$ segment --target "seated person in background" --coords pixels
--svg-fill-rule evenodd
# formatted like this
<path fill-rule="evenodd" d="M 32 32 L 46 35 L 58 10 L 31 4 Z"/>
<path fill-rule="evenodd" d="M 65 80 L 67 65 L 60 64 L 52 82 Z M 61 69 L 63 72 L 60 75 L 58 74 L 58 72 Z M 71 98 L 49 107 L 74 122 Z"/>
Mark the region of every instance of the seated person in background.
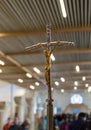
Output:
<path fill-rule="evenodd" d="M 6 124 L 4 124 L 3 129 L 4 130 L 9 130 L 10 126 L 11 126 L 12 122 L 11 118 L 9 117 Z"/>

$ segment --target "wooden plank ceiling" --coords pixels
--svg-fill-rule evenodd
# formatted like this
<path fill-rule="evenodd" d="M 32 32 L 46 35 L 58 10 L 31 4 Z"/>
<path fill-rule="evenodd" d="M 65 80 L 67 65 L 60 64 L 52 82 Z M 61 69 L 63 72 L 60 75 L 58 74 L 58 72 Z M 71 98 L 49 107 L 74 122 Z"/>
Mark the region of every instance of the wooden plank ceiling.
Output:
<path fill-rule="evenodd" d="M 85 85 L 87 84 L 91 85 L 91 0 L 64 0 L 65 10 L 66 8 L 67 17 L 65 18 L 63 17 L 61 8 L 59 0 L 2 0 L 0 3 L 0 60 L 4 61 L 6 65 L 0 65 L 0 69 L 3 71 L 0 74 L 0 79 L 7 81 L 11 83 L 14 83 L 22 87 L 29 88 L 30 85 L 34 85 L 36 90 L 39 89 L 46 89 L 44 74 L 45 58 L 42 50 L 38 49 L 34 51 L 30 52 L 25 52 L 25 47 L 33 45 L 37 43 L 46 42 L 46 24 L 51 23 L 52 29 L 52 36 L 51 41 L 68 41 L 75 42 L 75 47 L 58 47 L 53 53 L 55 57 L 55 61 L 51 64 L 51 81 L 52 87 L 56 89 L 73 90 L 74 86 L 74 82 L 77 81 L 78 83 L 77 88 L 83 90 L 87 89 Z M 33 71 L 33 67 L 37 67 L 42 73 L 38 74 Z M 78 64 L 80 68 L 80 72 L 76 72 L 75 67 Z M 30 73 L 33 77 L 31 78 L 26 77 L 26 73 Z M 65 78 L 65 83 L 60 80 L 61 76 Z M 23 79 L 23 83 L 19 83 L 17 79 Z M 39 86 L 36 86 L 34 82 L 40 82 Z M 54 85 L 56 80 L 60 85 Z M 84 82 L 82 79 L 85 75 L 86 79 Z"/>

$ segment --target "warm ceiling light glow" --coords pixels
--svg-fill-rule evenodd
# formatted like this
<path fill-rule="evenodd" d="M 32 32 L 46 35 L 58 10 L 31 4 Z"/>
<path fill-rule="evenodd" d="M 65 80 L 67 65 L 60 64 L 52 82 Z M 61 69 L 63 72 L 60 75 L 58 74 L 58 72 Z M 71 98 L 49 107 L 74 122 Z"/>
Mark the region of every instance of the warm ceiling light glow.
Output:
<path fill-rule="evenodd" d="M 30 85 L 31 90 L 32 89 L 34 89 L 36 88 L 32 85 Z"/>
<path fill-rule="evenodd" d="M 5 65 L 5 64 L 1 59 L 0 61 L 0 65 Z"/>
<path fill-rule="evenodd" d="M 80 70 L 80 68 L 77 64 L 75 68 L 78 73 Z"/>
<path fill-rule="evenodd" d="M 77 87 L 78 83 L 77 80 L 76 82 L 75 80 L 74 85 L 76 85 Z"/>
<path fill-rule="evenodd" d="M 63 82 L 65 82 L 65 79 L 62 77 L 59 79 Z"/>
<path fill-rule="evenodd" d="M 64 89 L 61 89 L 62 94 L 64 91 Z"/>
<path fill-rule="evenodd" d="M 67 16 L 65 7 L 64 2 L 63 0 L 60 0 L 60 3 L 63 16 L 65 19 Z"/>
<path fill-rule="evenodd" d="M 50 56 L 52 61 L 55 61 L 55 58 L 53 54 L 50 55 L 52 56 Z"/>
<path fill-rule="evenodd" d="M 57 81 L 55 81 L 55 85 L 58 86 L 59 84 L 59 82 Z"/>
<path fill-rule="evenodd" d="M 86 79 L 85 75 L 84 77 L 83 75 L 82 80 L 85 81 Z"/>
<path fill-rule="evenodd" d="M 38 73 L 39 75 L 40 71 L 38 68 L 34 67 L 33 70 L 37 73 Z"/>
<path fill-rule="evenodd" d="M 88 92 L 91 92 L 91 86 L 88 87 Z"/>
<path fill-rule="evenodd" d="M 0 73 L 2 73 L 2 69 L 0 69 Z"/>
<path fill-rule="evenodd" d="M 39 82 L 35 82 L 35 85 L 38 86 L 39 86 Z"/>
<path fill-rule="evenodd" d="M 23 79 L 18 79 L 18 82 L 23 83 Z"/>
<path fill-rule="evenodd" d="M 53 88 L 51 88 L 51 91 L 53 91 Z"/>
<path fill-rule="evenodd" d="M 74 90 L 77 90 L 77 87 L 74 87 Z"/>
<path fill-rule="evenodd" d="M 90 84 L 85 84 L 85 87 L 88 87 L 89 85 Z"/>
<path fill-rule="evenodd" d="M 26 73 L 26 75 L 28 78 L 32 78 L 32 75 L 30 73 Z"/>

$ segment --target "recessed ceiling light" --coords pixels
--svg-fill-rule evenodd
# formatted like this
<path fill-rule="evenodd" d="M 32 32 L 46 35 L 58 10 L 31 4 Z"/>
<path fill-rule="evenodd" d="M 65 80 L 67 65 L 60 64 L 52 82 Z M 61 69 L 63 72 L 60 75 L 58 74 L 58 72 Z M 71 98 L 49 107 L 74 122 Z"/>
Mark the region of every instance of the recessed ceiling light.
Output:
<path fill-rule="evenodd" d="M 39 82 L 35 82 L 35 85 L 38 86 L 39 86 Z"/>
<path fill-rule="evenodd" d="M 64 89 L 61 89 L 62 94 L 64 91 Z"/>
<path fill-rule="evenodd" d="M 5 65 L 5 61 L 4 63 L 1 59 L 0 61 L 0 65 Z"/>
<path fill-rule="evenodd" d="M 18 79 L 18 82 L 23 83 L 23 79 Z"/>
<path fill-rule="evenodd" d="M 53 91 L 53 88 L 51 88 L 51 91 Z"/>
<path fill-rule="evenodd" d="M 39 74 L 40 72 L 40 70 L 36 67 L 34 67 L 33 70 L 37 73 Z"/>
<path fill-rule="evenodd" d="M 28 78 L 32 78 L 32 75 L 30 73 L 26 73 L 26 75 Z"/>
<path fill-rule="evenodd" d="M 31 90 L 32 89 L 34 89 L 36 88 L 32 85 L 30 85 Z"/>
<path fill-rule="evenodd" d="M 88 87 L 89 85 L 90 84 L 85 84 L 85 87 Z"/>
<path fill-rule="evenodd" d="M 59 79 L 63 82 L 65 82 L 65 79 L 62 77 Z"/>
<path fill-rule="evenodd" d="M 55 85 L 58 86 L 59 84 L 59 82 L 57 81 L 55 81 Z"/>
<path fill-rule="evenodd" d="M 77 64 L 75 68 L 78 73 L 80 70 L 80 68 Z"/>
<path fill-rule="evenodd" d="M 60 0 L 60 3 L 63 16 L 65 19 L 67 16 L 65 7 L 64 2 L 63 0 Z"/>
<path fill-rule="evenodd" d="M 2 69 L 0 69 L 0 73 L 2 73 Z"/>
<path fill-rule="evenodd" d="M 91 92 L 91 86 L 88 87 L 88 92 Z"/>
<path fill-rule="evenodd" d="M 86 79 L 85 75 L 84 77 L 83 75 L 82 80 L 85 81 Z"/>
<path fill-rule="evenodd" d="M 52 61 L 55 61 L 55 58 L 53 54 L 50 55 L 52 56 L 50 56 Z"/>
<path fill-rule="evenodd" d="M 74 85 L 76 85 L 77 87 L 78 83 L 77 80 L 76 82 L 75 80 Z"/>
<path fill-rule="evenodd" d="M 74 90 L 77 90 L 77 87 L 74 87 Z"/>

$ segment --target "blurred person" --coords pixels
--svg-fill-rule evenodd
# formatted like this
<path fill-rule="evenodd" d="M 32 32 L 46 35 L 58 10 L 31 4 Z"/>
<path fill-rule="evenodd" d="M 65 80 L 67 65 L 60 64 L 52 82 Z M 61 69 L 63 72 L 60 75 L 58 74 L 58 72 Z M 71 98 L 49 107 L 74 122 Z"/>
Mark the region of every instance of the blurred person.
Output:
<path fill-rule="evenodd" d="M 21 125 L 21 129 L 24 130 L 28 130 L 29 129 L 29 125 L 30 125 L 29 121 L 27 119 L 25 120 L 24 121 Z"/>
<path fill-rule="evenodd" d="M 61 114 L 56 114 L 55 116 L 54 114 L 53 122 L 54 128 L 55 130 L 60 128 L 61 120 Z"/>
<path fill-rule="evenodd" d="M 47 128 L 47 121 L 46 116 L 42 117 L 41 116 L 41 120 L 38 126 L 38 130 L 46 130 Z"/>
<path fill-rule="evenodd" d="M 69 130 L 86 130 L 86 114 L 82 112 L 80 114 L 79 112 L 78 119 L 74 121 L 70 124 L 70 126 Z"/>
<path fill-rule="evenodd" d="M 69 123 L 69 125 L 74 121 L 78 120 L 77 119 L 77 115 L 75 114 L 71 115 L 73 114 L 71 114 L 68 121 Z"/>
<path fill-rule="evenodd" d="M 91 115 L 87 115 L 86 126 L 87 130 L 91 130 Z"/>
<path fill-rule="evenodd" d="M 67 121 L 67 118 L 65 114 L 63 114 L 62 117 L 61 125 L 60 126 L 60 130 L 69 130 L 69 125 Z"/>
<path fill-rule="evenodd" d="M 12 123 L 12 119 L 9 117 L 6 124 L 4 124 L 3 129 L 4 130 L 9 130 L 10 127 Z"/>
<path fill-rule="evenodd" d="M 9 130 L 21 130 L 21 128 L 18 117 L 15 117 L 13 123 L 10 127 Z"/>

